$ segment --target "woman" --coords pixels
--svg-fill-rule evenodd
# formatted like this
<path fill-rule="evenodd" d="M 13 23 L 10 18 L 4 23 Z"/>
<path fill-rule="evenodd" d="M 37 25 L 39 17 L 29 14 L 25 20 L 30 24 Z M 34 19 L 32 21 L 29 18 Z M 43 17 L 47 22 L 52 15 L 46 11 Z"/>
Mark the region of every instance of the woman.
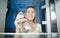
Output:
<path fill-rule="evenodd" d="M 22 18 L 25 17 L 23 15 L 19 15 L 19 12 L 17 15 L 15 22 L 16 29 L 16 33 L 20 33 L 22 29 L 23 23 L 24 22 L 25 22 L 27 18 L 27 22 L 30 24 L 31 28 L 30 32 L 27 33 L 41 33 L 42 32 L 41 25 L 40 24 L 36 22 L 36 11 L 34 7 L 32 6 L 28 6 L 30 7 L 27 7 L 25 15 L 26 15 L 26 19 Z M 19 17 L 20 17 L 20 18 L 19 19 Z M 20 19 L 21 18 L 23 19 Z"/>
<path fill-rule="evenodd" d="M 29 32 L 26 33 L 41 33 L 42 32 L 41 25 L 39 23 L 36 22 L 36 11 L 35 8 L 32 6 L 27 7 L 26 12 L 25 11 L 26 19 L 23 18 L 25 16 L 21 15 L 18 13 L 15 21 L 15 26 L 16 26 L 16 33 L 21 33 L 22 32 L 23 24 L 25 21 L 27 21 L 29 24 L 31 28 L 31 30 Z M 40 36 L 39 35 L 23 35 L 22 36 L 20 35 L 19 37 L 18 35 L 15 35 L 15 37 L 14 38 L 39 38 Z M 26 19 L 28 19 L 26 20 Z"/>

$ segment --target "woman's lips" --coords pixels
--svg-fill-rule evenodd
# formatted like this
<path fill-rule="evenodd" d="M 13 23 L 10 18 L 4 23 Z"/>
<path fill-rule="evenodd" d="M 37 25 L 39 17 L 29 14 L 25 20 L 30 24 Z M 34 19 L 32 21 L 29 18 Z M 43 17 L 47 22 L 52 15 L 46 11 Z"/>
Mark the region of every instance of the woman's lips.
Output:
<path fill-rule="evenodd" d="M 31 18 L 34 16 L 29 16 Z"/>

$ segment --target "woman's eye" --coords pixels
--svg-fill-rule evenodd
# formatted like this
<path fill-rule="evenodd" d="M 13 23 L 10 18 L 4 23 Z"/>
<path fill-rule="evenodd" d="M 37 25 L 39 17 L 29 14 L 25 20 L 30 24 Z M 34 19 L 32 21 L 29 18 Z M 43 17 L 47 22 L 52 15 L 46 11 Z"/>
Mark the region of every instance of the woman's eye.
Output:
<path fill-rule="evenodd" d="M 34 13 L 36 12 L 31 12 Z"/>
<path fill-rule="evenodd" d="M 27 11 L 27 13 L 36 13 L 33 11 Z"/>
<path fill-rule="evenodd" d="M 30 13 L 28 10 L 27 13 Z"/>

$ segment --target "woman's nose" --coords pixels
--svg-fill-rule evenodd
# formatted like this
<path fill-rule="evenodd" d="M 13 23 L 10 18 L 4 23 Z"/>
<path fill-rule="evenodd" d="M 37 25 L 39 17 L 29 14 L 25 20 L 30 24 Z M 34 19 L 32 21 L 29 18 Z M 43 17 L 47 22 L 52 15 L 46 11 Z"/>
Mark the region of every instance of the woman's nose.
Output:
<path fill-rule="evenodd" d="M 32 15 L 31 11 L 30 14 L 31 15 Z"/>
<path fill-rule="evenodd" d="M 30 13 L 31 14 L 32 14 L 31 10 Z"/>

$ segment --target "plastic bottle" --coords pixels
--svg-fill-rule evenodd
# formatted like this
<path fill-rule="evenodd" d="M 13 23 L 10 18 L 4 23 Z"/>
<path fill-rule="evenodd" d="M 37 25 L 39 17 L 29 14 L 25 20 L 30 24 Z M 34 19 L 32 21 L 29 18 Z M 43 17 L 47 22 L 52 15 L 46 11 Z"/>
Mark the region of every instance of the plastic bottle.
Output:
<path fill-rule="evenodd" d="M 31 28 L 30 24 L 26 21 L 23 23 L 22 32 L 22 33 L 26 33 L 30 32 Z M 19 14 L 24 16 L 24 17 L 22 18 L 27 20 L 24 14 L 21 10 L 19 13 Z"/>

